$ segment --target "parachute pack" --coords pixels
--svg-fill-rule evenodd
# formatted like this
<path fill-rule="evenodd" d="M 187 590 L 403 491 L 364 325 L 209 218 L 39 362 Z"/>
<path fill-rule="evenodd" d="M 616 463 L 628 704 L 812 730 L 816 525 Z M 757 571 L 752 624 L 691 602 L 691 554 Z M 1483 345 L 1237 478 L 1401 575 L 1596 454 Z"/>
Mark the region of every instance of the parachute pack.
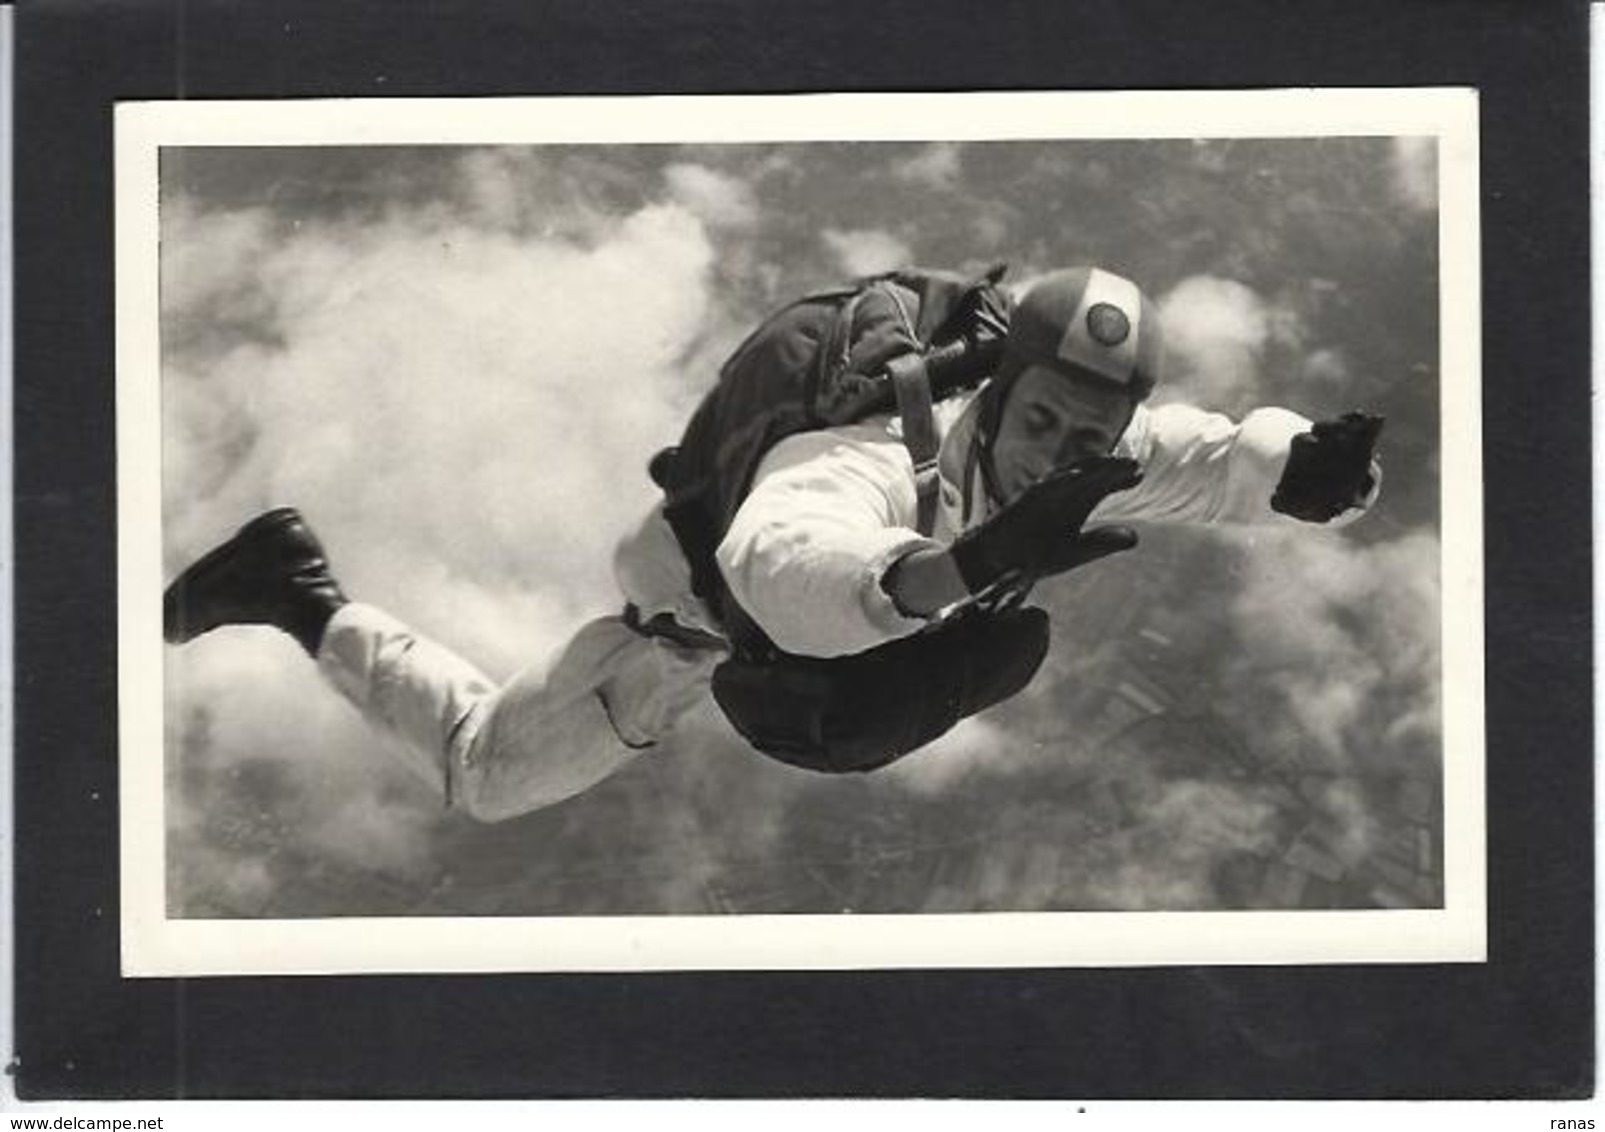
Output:
<path fill-rule="evenodd" d="M 1039 668 L 1048 644 L 1047 616 L 1006 596 L 992 604 L 970 608 L 907 637 L 847 657 L 817 658 L 788 654 L 774 645 L 728 594 L 714 554 L 768 449 L 789 435 L 852 423 L 895 408 L 902 415 L 904 442 L 914 463 L 921 534 L 931 532 L 938 483 L 932 403 L 983 381 L 998 359 L 1010 312 L 998 267 L 975 279 L 943 272 L 903 271 L 874 277 L 798 300 L 764 321 L 732 354 L 690 421 L 679 445 L 656 454 L 649 469 L 666 494 L 665 515 L 691 566 L 694 591 L 721 616 L 733 653 L 713 672 L 713 697 L 738 731 L 759 751 L 793 765 L 829 773 L 875 770 L 930 742 L 967 717 L 1018 692 Z"/>

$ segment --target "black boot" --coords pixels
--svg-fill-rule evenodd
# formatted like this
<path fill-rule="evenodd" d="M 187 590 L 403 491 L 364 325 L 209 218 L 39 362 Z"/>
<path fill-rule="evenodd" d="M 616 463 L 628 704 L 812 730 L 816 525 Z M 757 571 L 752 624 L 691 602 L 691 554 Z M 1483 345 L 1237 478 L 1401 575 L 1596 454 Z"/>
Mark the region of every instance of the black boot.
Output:
<path fill-rule="evenodd" d="M 308 653 L 315 656 L 329 618 L 347 601 L 330 573 L 320 543 L 296 509 L 283 506 L 264 513 L 243 526 L 234 537 L 202 556 L 169 585 L 164 595 L 164 637 L 171 643 L 183 643 L 220 626 L 234 624 L 267 624 L 291 634 Z"/>

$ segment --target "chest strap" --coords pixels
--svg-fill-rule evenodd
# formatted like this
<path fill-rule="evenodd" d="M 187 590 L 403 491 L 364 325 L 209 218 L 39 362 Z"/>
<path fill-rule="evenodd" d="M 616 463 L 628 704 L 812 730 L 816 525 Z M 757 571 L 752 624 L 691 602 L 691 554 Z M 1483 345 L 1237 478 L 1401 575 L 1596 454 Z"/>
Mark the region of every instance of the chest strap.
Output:
<path fill-rule="evenodd" d="M 894 359 L 887 365 L 893 384 L 902 426 L 902 440 L 913 462 L 917 508 L 916 529 L 922 536 L 929 537 L 934 529 L 940 484 L 938 465 L 939 444 L 935 426 L 932 397 L 925 357 L 911 352 Z"/>

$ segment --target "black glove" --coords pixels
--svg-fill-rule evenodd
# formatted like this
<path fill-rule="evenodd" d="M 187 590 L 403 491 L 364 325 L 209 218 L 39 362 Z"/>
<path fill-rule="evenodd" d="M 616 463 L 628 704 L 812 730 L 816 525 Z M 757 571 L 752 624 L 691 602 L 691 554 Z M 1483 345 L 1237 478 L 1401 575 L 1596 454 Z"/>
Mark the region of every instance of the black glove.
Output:
<path fill-rule="evenodd" d="M 1135 461 L 1126 458 L 1096 457 L 1077 462 L 1039 481 L 981 525 L 965 533 L 950 547 L 951 556 L 969 592 L 977 595 L 1013 573 L 1042 578 L 1067 571 L 1104 556 L 1135 547 L 1138 536 L 1125 527 L 1102 527 L 1087 531 L 1081 530 L 1091 512 L 1107 495 L 1133 487 L 1142 480 Z"/>
<path fill-rule="evenodd" d="M 1324 523 L 1362 502 L 1374 485 L 1371 459 L 1385 419 L 1381 416 L 1352 411 L 1335 420 L 1316 422 L 1310 430 L 1293 437 L 1284 471 L 1271 500 L 1273 510 L 1306 522 Z"/>

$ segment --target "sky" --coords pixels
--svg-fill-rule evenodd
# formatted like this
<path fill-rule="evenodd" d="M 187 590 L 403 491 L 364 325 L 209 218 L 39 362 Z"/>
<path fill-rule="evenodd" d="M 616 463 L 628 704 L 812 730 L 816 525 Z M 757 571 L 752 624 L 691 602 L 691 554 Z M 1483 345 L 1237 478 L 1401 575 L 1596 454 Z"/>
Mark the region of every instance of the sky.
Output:
<path fill-rule="evenodd" d="M 618 610 L 609 564 L 614 544 L 655 500 L 645 461 L 677 435 L 726 354 L 762 316 L 810 290 L 906 264 L 974 271 L 1005 260 L 1016 283 L 1061 265 L 1099 264 L 1138 280 L 1162 309 L 1169 355 L 1157 397 L 1236 415 L 1270 403 L 1320 418 L 1358 407 L 1385 414 L 1383 504 L 1346 532 L 1150 529 L 1117 571 L 1089 568 L 1038 590 L 1057 627 L 1048 662 L 1028 691 L 888 771 L 852 780 L 807 775 L 747 751 L 710 705 L 650 755 L 584 797 L 491 827 L 444 811 L 319 677 L 291 640 L 264 628 L 225 629 L 165 655 L 170 910 L 176 915 L 561 914 L 1429 905 L 1441 900 L 1437 246 L 1434 149 L 1430 140 L 1376 138 L 1137 142 L 166 149 L 161 170 L 164 557 L 168 577 L 265 506 L 293 502 L 313 522 L 348 593 L 389 610 L 501 679 L 548 658 L 585 619 Z M 1413 861 L 1411 876 L 1389 874 L 1388 855 Z"/>

